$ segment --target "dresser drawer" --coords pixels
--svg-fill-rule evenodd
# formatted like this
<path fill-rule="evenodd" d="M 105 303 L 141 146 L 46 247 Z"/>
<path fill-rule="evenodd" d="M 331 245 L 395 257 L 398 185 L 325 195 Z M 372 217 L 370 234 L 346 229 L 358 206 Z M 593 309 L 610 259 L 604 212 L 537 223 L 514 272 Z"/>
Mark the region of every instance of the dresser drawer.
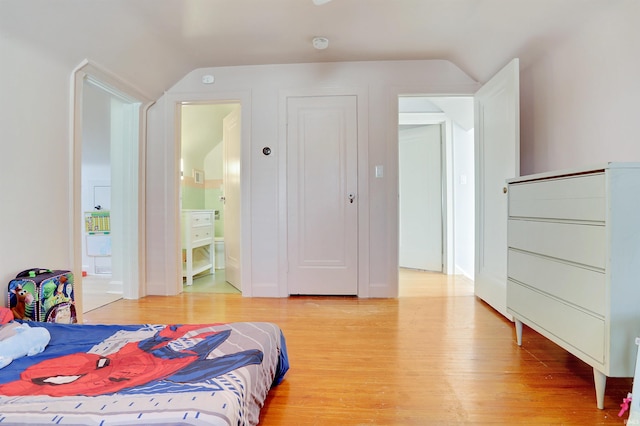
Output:
<path fill-rule="evenodd" d="M 605 221 L 606 208 L 605 187 L 606 182 L 604 173 L 556 179 L 511 184 L 509 188 L 509 216 L 518 217 L 564 219 L 568 220 Z"/>
<path fill-rule="evenodd" d="M 191 224 L 193 227 L 204 226 L 208 226 L 213 224 L 213 216 L 211 212 L 194 212 L 191 216 Z"/>
<path fill-rule="evenodd" d="M 567 345 L 577 349 L 600 363 L 604 363 L 604 339 L 605 331 L 604 320 L 593 316 L 553 298 L 509 280 L 507 284 L 507 305 L 512 313 L 529 325 L 536 325 L 555 337 L 554 341 L 558 344 L 571 352 Z"/>
<path fill-rule="evenodd" d="M 191 229 L 191 240 L 194 247 L 205 244 L 210 244 L 213 240 L 214 232 L 212 226 L 198 226 L 200 227 L 195 227 Z"/>
<path fill-rule="evenodd" d="M 522 283 L 595 313 L 604 317 L 605 313 L 605 289 L 606 277 L 604 272 L 595 271 L 553 259 L 513 250 L 508 251 L 508 278 Z"/>
<path fill-rule="evenodd" d="M 606 259 L 605 255 L 607 248 L 605 227 L 600 225 L 590 225 L 529 220 L 509 219 L 508 224 L 508 247 L 514 248 L 602 269 L 605 269 Z"/>

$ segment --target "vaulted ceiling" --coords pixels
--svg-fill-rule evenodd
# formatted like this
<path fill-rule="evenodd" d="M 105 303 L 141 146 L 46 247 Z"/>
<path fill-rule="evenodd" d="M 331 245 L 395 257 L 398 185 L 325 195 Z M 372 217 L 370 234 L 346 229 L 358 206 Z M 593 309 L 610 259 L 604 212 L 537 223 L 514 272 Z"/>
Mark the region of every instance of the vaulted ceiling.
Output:
<path fill-rule="evenodd" d="M 40 52 L 72 67 L 87 58 L 107 68 L 136 85 L 155 99 L 193 69 L 203 67 L 306 62 L 423 59 L 446 59 L 454 63 L 475 80 L 483 83 L 513 57 L 520 57 L 522 66 L 575 28 L 593 20 L 601 12 L 615 5 L 618 0 L 333 0 L 320 6 L 311 0 L 0 0 L 0 37 L 9 42 Z M 313 36 L 323 36 L 329 38 L 329 47 L 323 51 L 312 48 Z"/>

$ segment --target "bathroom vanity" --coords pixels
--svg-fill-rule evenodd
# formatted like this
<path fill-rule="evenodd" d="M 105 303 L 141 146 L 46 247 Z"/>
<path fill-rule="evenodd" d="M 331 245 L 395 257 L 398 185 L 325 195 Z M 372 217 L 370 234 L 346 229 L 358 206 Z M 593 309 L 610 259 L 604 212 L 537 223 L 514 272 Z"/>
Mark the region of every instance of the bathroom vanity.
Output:
<path fill-rule="evenodd" d="M 214 234 L 214 210 L 182 210 L 181 217 L 181 227 L 183 259 L 182 264 L 183 268 L 183 278 L 186 278 L 186 285 L 193 285 L 193 276 L 211 269 L 212 274 L 215 270 Z"/>

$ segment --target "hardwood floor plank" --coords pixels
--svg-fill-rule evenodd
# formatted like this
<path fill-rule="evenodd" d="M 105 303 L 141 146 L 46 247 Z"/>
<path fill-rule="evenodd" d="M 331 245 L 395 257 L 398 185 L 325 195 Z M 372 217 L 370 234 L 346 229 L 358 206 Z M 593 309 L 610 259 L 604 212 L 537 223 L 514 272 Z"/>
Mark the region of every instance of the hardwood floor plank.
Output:
<path fill-rule="evenodd" d="M 288 345 L 291 368 L 282 384 L 271 390 L 261 414 L 261 425 L 414 425 L 449 424 L 622 425 L 627 416 L 617 417 L 621 401 L 631 390 L 631 378 L 608 378 L 604 410 L 597 409 L 591 368 L 542 336 L 525 327 L 522 347 L 516 346 L 514 326 L 473 295 L 473 283 L 462 277 L 402 270 L 400 298 L 394 299 L 359 299 L 351 297 L 292 297 L 283 299 L 245 298 L 236 294 L 185 293 L 172 297 L 149 296 L 139 300 L 122 300 L 84 314 L 85 323 L 136 323 L 264 321 L 275 322 L 283 329 Z"/>

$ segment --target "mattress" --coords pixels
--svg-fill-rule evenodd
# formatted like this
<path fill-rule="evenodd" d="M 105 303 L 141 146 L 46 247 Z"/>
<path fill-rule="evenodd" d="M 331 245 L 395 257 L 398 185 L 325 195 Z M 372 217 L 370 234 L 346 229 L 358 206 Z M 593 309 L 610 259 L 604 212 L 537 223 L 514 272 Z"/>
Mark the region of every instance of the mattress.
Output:
<path fill-rule="evenodd" d="M 145 424 L 206 425 L 254 425 L 258 423 L 260 410 L 270 389 L 280 383 L 289 367 L 285 339 L 279 327 L 273 323 L 242 322 L 225 324 L 84 325 L 77 324 L 27 323 L 32 327 L 45 327 L 52 338 L 42 353 L 18 358 L 0 370 L 0 425 L 12 424 L 46 425 L 59 424 L 108 425 Z"/>

